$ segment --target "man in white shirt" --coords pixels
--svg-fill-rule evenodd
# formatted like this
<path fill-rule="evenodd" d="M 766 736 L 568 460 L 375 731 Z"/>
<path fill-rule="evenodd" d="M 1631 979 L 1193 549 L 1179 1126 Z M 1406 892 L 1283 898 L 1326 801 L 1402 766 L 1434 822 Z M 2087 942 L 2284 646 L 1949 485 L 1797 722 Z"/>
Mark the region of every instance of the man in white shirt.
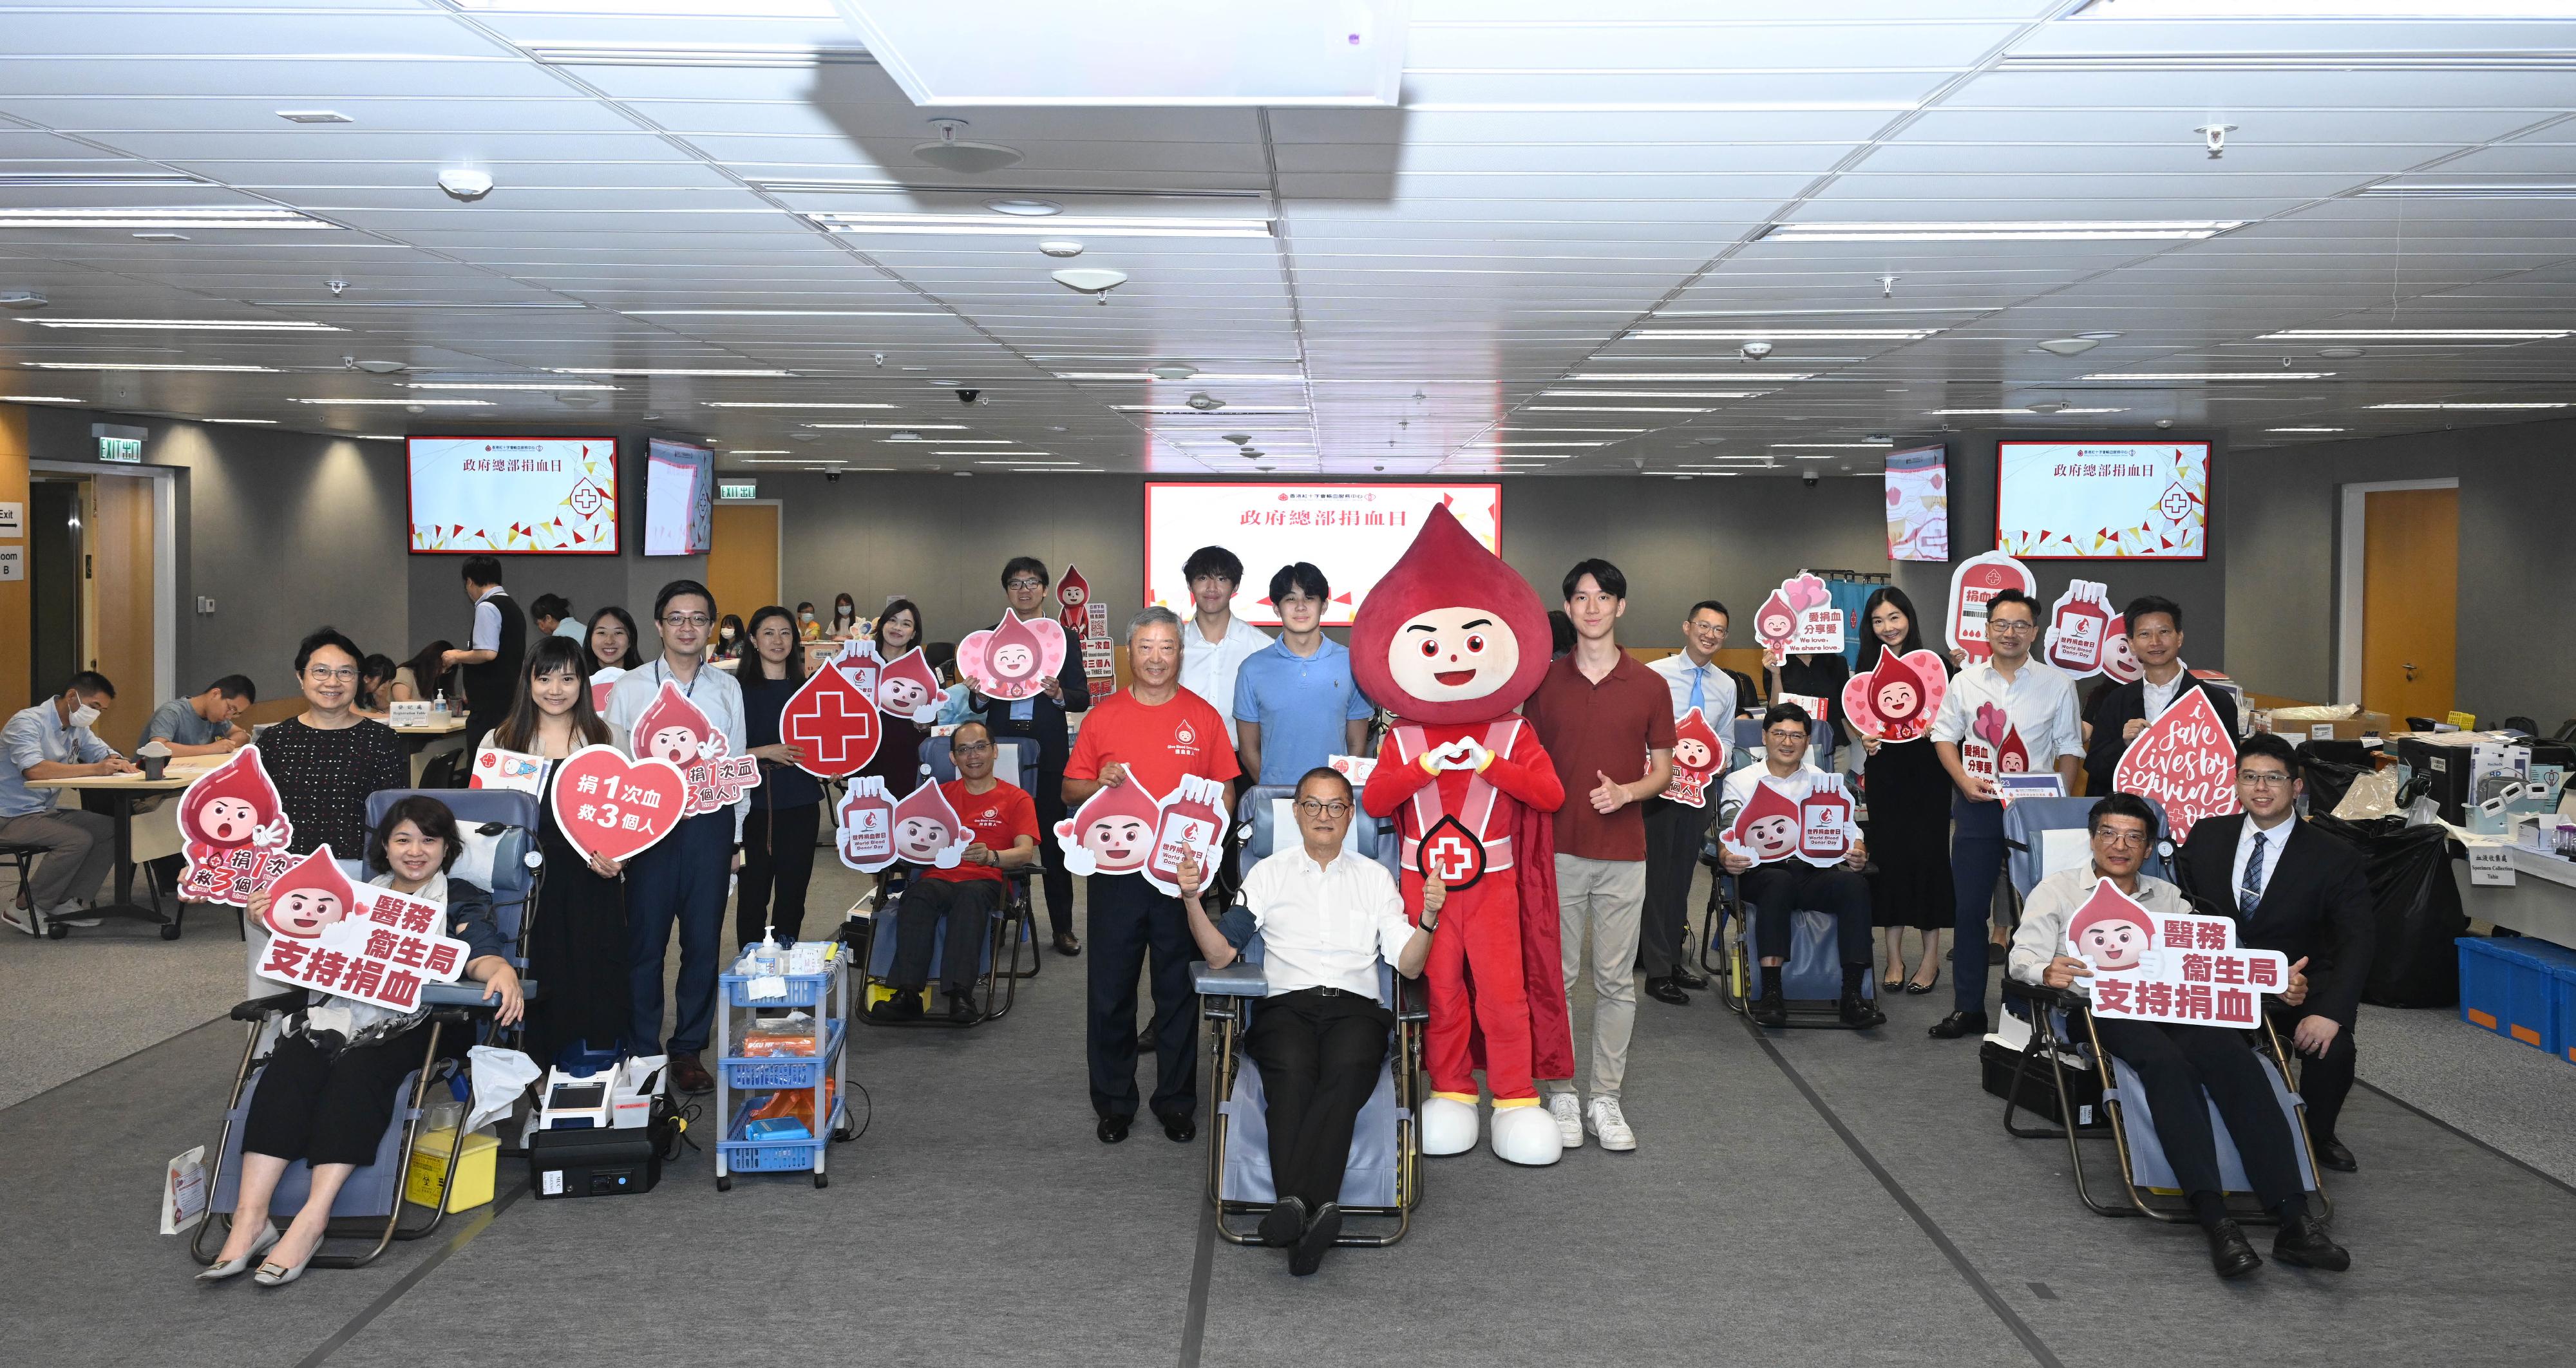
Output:
<path fill-rule="evenodd" d="M 1994 780 L 1998 774 L 2055 770 L 2071 793 L 2083 750 L 2076 690 L 2064 673 L 2031 656 L 2040 631 L 2037 603 L 2026 594 L 2008 588 L 1987 603 L 1988 660 L 1968 665 L 1952 680 L 1930 734 L 1936 752 L 1958 790 L 1953 799 L 1953 869 L 1956 916 L 1953 952 L 1954 1011 L 1929 1029 L 1934 1038 L 1982 1037 L 1990 1028 L 1984 1005 L 1989 954 L 1988 920 L 2005 855 L 2001 805 Z"/>
<path fill-rule="evenodd" d="M 1708 809 L 1657 797 L 1647 799 L 1643 812 L 1647 844 L 1645 890 L 1637 961 L 1647 996 L 1674 1005 L 1688 1004 L 1687 990 L 1707 988 L 1707 979 L 1691 971 L 1681 952 L 1690 888 L 1711 814 Z M 1696 707 L 1721 737 L 1730 737 L 1737 705 L 1735 679 L 1713 661 L 1728 635 L 1730 616 L 1724 603 L 1711 599 L 1695 603 L 1685 619 L 1681 651 L 1648 663 L 1647 668 L 1662 676 L 1671 690 L 1676 721 Z"/>
<path fill-rule="evenodd" d="M 1751 913 L 1759 971 L 1759 992 L 1748 1013 L 1758 1026 L 1785 1027 L 1788 1020 L 1781 979 L 1791 942 L 1791 914 L 1801 910 L 1821 911 L 1835 918 L 1842 971 L 1838 1010 L 1844 1025 L 1861 1029 L 1882 1024 L 1885 1018 L 1862 993 L 1873 962 L 1871 897 L 1862 870 L 1868 859 L 1857 825 L 1845 819 L 1847 850 L 1838 865 L 1818 866 L 1794 856 L 1763 865 L 1752 852 L 1729 846 L 1721 849 L 1721 863 L 1737 880 L 1741 898 Z M 1763 717 L 1764 750 L 1761 761 L 1729 775 L 1722 783 L 1718 819 L 1729 824 L 1765 782 L 1793 804 L 1804 802 L 1814 780 L 1825 774 L 1810 759 L 1814 722 L 1800 705 L 1784 703 L 1771 706 Z"/>
<path fill-rule="evenodd" d="M 1338 1200 L 1356 1117 L 1375 1086 L 1395 1021 L 1378 1000 L 1378 963 L 1383 960 L 1408 979 L 1423 972 L 1446 890 L 1435 880 L 1426 881 L 1422 927 L 1409 923 L 1396 883 L 1381 865 L 1344 853 L 1342 846 L 1357 799 L 1347 779 L 1327 767 L 1303 775 L 1294 804 L 1302 848 L 1271 853 L 1247 875 L 1237 904 L 1212 921 L 1200 900 L 1201 871 L 1191 859 L 1178 872 L 1191 934 L 1210 967 L 1224 968 L 1256 932 L 1263 937 L 1265 994 L 1242 1046 L 1261 1071 L 1273 1183 L 1279 1199 L 1259 1229 L 1265 1245 L 1293 1248 L 1291 1271 L 1300 1276 L 1313 1273 L 1342 1225 Z"/>
<path fill-rule="evenodd" d="M 31 790 L 26 783 L 128 773 L 135 767 L 97 738 L 90 728 L 116 695 L 113 685 L 98 672 L 84 671 L 74 675 L 61 694 L 16 713 L 0 729 L 0 838 L 45 850 L 30 887 L 21 891 L 29 906 L 0 905 L 0 919 L 21 932 L 38 935 L 50 918 L 88 927 L 96 921 L 80 916 L 112 867 L 114 825 L 108 816 L 57 805 L 61 790 Z"/>
<path fill-rule="evenodd" d="M 1192 593 L 1194 613 L 1183 632 L 1183 655 L 1179 684 L 1217 708 L 1223 719 L 1230 746 L 1239 742 L 1238 725 L 1233 713 L 1237 676 L 1242 661 L 1272 644 L 1272 638 L 1232 615 L 1231 603 L 1244 572 L 1239 558 L 1223 546 L 1202 546 L 1188 557 L 1182 570 Z"/>

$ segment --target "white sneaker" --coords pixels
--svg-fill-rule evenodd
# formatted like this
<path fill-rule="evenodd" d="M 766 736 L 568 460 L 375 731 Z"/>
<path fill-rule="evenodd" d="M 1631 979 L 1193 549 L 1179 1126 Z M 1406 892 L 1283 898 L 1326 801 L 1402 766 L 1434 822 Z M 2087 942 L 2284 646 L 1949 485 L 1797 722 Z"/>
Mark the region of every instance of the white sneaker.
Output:
<path fill-rule="evenodd" d="M 1549 1093 L 1546 1100 L 1547 1109 L 1556 1122 L 1561 1133 L 1563 1149 L 1580 1148 L 1583 1142 L 1584 1130 L 1580 1100 L 1573 1092 Z"/>
<path fill-rule="evenodd" d="M 37 933 L 36 926 L 30 912 L 19 908 L 13 903 L 0 903 L 0 923 L 34 937 Z"/>
<path fill-rule="evenodd" d="M 1635 1135 L 1624 1118 L 1619 1101 L 1611 1096 L 1593 1099 L 1584 1114 L 1584 1125 L 1597 1137 L 1604 1151 L 1619 1152 L 1633 1151 L 1637 1146 Z"/>

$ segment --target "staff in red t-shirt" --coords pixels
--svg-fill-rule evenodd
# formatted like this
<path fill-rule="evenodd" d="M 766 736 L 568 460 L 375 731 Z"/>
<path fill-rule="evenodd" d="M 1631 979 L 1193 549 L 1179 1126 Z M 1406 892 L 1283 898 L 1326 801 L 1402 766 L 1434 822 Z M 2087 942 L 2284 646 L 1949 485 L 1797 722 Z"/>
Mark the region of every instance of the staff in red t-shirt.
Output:
<path fill-rule="evenodd" d="M 973 836 L 956 868 L 920 867 L 896 904 L 896 947 L 889 978 L 895 995 L 870 1009 L 872 1016 L 893 1023 L 922 1016 L 921 995 L 942 924 L 946 929 L 941 978 L 951 1021 L 967 1025 L 981 1018 L 972 997 L 992 916 L 1007 895 L 1009 872 L 1034 866 L 1039 860 L 1037 815 L 1031 796 L 993 776 L 994 743 L 983 722 L 967 721 L 950 736 L 950 750 L 959 778 L 941 785 L 941 792 Z"/>
<path fill-rule="evenodd" d="M 1155 1011 L 1152 1026 L 1159 1071 L 1151 1106 L 1171 1140 L 1194 1140 L 1196 1018 L 1189 965 L 1197 954 L 1179 898 L 1161 893 L 1139 872 L 1090 873 L 1087 883 L 1090 955 L 1087 1046 L 1097 1137 L 1105 1144 L 1124 1140 L 1137 1108 L 1135 984 L 1150 950 Z M 1075 824 L 1084 823 L 1083 804 L 1104 789 L 1137 788 L 1139 811 L 1173 794 L 1186 776 L 1219 781 L 1225 786 L 1223 822 L 1232 820 L 1233 782 L 1240 770 L 1221 716 L 1209 703 L 1177 684 L 1182 652 L 1180 620 L 1168 609 L 1157 606 L 1140 613 L 1127 627 L 1131 686 L 1094 705 L 1086 716 L 1064 770 L 1061 794 Z M 1077 829 L 1067 838 L 1078 846 L 1085 833 Z M 1113 819 L 1132 823 L 1134 814 L 1121 813 Z"/>

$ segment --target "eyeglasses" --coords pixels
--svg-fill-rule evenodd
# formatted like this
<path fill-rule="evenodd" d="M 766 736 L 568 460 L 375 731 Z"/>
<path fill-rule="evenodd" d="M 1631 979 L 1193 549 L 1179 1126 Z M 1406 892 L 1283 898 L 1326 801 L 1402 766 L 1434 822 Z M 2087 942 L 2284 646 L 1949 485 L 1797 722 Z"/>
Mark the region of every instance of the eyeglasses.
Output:
<path fill-rule="evenodd" d="M 978 755 L 990 752 L 995 748 L 993 743 L 988 741 L 979 743 L 952 743 L 952 753 L 959 755 Z"/>
<path fill-rule="evenodd" d="M 2292 781 L 2292 776 L 2285 772 L 2272 772 L 2240 771 L 2237 776 L 2238 782 L 2246 787 L 2287 787 Z"/>
<path fill-rule="evenodd" d="M 714 619 L 704 614 L 666 614 L 658 620 L 665 626 L 684 629 L 690 628 L 705 629 Z"/>
<path fill-rule="evenodd" d="M 307 677 L 318 682 L 334 682 L 347 683 L 354 682 L 359 678 L 357 669 L 343 667 L 335 668 L 317 665 L 307 667 L 306 673 Z"/>
<path fill-rule="evenodd" d="M 1296 810 L 1304 817 L 1324 817 L 1336 819 L 1348 816 L 1352 810 L 1351 802 L 1340 800 L 1325 802 L 1314 800 L 1301 800 L 1296 803 Z"/>
<path fill-rule="evenodd" d="M 1005 581 L 1005 588 L 1014 591 L 1045 588 L 1045 581 L 1031 576 L 1021 576 Z"/>
<path fill-rule="evenodd" d="M 2011 620 L 1997 620 L 1989 618 L 1985 628 L 1989 635 L 2019 635 L 2032 633 L 2037 630 L 2035 622 Z"/>
<path fill-rule="evenodd" d="M 2114 848 L 2144 848 L 2148 843 L 2148 833 L 2111 829 L 2096 833 L 2095 839 Z"/>
<path fill-rule="evenodd" d="M 1802 729 L 1783 727 L 1769 730 L 1764 733 L 1766 738 L 1773 741 L 1785 741 L 1794 740 L 1803 742 L 1809 739 L 1808 733 Z"/>

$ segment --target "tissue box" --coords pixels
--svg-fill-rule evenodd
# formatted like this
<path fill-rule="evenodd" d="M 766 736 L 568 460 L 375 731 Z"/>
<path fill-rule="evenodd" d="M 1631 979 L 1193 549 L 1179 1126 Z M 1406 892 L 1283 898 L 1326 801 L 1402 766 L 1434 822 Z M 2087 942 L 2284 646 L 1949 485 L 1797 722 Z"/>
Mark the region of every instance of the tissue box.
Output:
<path fill-rule="evenodd" d="M 456 1130 L 446 1127 L 420 1135 L 405 1176 L 405 1199 L 416 1205 L 435 1208 L 455 1147 Z M 471 1132 L 465 1138 L 464 1157 L 446 1208 L 449 1213 L 462 1212 L 494 1200 L 498 1143 L 496 1137 Z"/>

